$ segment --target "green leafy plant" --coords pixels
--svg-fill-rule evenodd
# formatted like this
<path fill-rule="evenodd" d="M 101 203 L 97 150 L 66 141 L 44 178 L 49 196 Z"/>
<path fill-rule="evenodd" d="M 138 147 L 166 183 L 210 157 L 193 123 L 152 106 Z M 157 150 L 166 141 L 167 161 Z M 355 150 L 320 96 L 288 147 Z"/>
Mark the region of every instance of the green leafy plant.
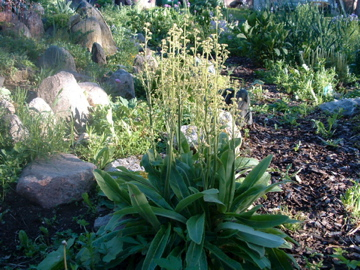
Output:
<path fill-rule="evenodd" d="M 360 261 L 356 260 L 350 260 L 344 256 L 347 252 L 341 248 L 334 248 L 334 254 L 332 255 L 331 256 L 339 260 L 339 263 L 342 264 L 346 265 L 348 269 L 358 269 L 359 266 L 360 268 Z"/>
<path fill-rule="evenodd" d="M 329 138 L 332 137 L 336 130 L 335 129 L 339 118 L 340 118 L 342 114 L 341 110 L 340 112 L 332 114 L 331 116 L 327 117 L 326 122 L 327 120 L 327 125 L 326 125 L 320 120 L 318 120 L 312 119 L 316 128 L 316 134 L 319 134 L 325 138 Z"/>
<path fill-rule="evenodd" d="M 247 20 L 240 27 L 240 28 L 244 42 L 243 48 L 245 52 L 250 53 L 257 60 L 262 63 L 266 60 L 271 60 L 273 61 L 283 59 L 287 55 L 290 44 L 286 41 L 289 31 L 285 29 L 284 23 L 279 23 L 275 21 L 274 15 L 268 11 L 255 11 L 247 17 Z"/>
<path fill-rule="evenodd" d="M 353 181 L 353 186 L 349 187 L 341 198 L 342 201 L 346 208 L 356 220 L 360 219 L 360 183 L 355 181 Z"/>
<path fill-rule="evenodd" d="M 288 93 L 292 93 L 295 99 L 307 101 L 315 105 L 320 104 L 332 97 L 333 92 L 333 88 L 336 84 L 336 74 L 335 69 L 326 69 L 323 64 L 319 63 L 317 70 L 314 70 L 305 64 L 295 68 L 290 66 L 283 61 L 278 61 L 274 63 L 268 62 L 268 71 L 265 76 L 267 81 L 278 84 Z"/>
<path fill-rule="evenodd" d="M 235 167 L 242 171 L 249 171 L 248 160 L 234 157 L 235 141 L 229 141 L 222 134 L 222 140 L 218 150 L 217 170 L 213 172 L 214 179 L 204 179 L 201 168 L 201 159 L 190 151 L 185 141 L 181 145 L 188 150 L 169 164 L 168 157 L 162 159 L 151 151 L 144 156 L 142 162 L 147 174 L 147 178 L 123 168 L 118 172 L 107 173 L 96 169 L 95 175 L 100 188 L 115 204 L 117 209 L 108 225 L 98 231 L 97 240 L 92 242 L 101 259 L 97 262 L 98 267 L 113 267 L 125 262 L 129 265 L 140 265 L 144 268 L 150 268 L 167 263 L 176 263 L 177 269 L 194 266 L 209 268 L 225 266 L 234 269 L 250 266 L 260 269 L 270 268 L 272 264 L 280 263 L 291 267 L 292 258 L 279 248 L 291 247 L 291 239 L 273 226 L 294 222 L 285 215 L 265 215 L 256 213 L 261 206 L 252 205 L 256 200 L 270 191 L 279 190 L 277 187 L 280 183 L 268 185 L 270 175 L 265 171 L 271 160 L 270 156 L 262 161 L 243 179 L 235 180 Z M 170 176 L 169 181 L 165 180 L 168 172 Z"/>

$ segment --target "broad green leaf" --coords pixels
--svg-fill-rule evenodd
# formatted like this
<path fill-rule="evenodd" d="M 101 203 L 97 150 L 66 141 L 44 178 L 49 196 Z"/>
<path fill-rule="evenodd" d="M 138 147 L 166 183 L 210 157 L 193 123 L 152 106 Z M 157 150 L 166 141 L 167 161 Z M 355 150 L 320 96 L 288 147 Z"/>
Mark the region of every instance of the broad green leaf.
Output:
<path fill-rule="evenodd" d="M 260 258 L 264 256 L 265 256 L 265 248 L 261 246 L 256 245 L 251 243 L 247 243 L 247 246 L 253 251 L 257 253 L 258 257 L 260 257 Z"/>
<path fill-rule="evenodd" d="M 182 261 L 180 257 L 170 256 L 166 257 L 168 258 L 161 258 L 156 260 L 156 262 L 162 269 L 171 270 L 181 270 L 182 268 Z"/>
<path fill-rule="evenodd" d="M 186 224 L 189 238 L 197 244 L 200 244 L 202 241 L 204 236 L 205 230 L 205 215 L 203 212 L 203 214 L 190 217 L 187 221 Z"/>
<path fill-rule="evenodd" d="M 178 213 L 174 211 L 161 208 L 157 207 L 151 207 L 151 208 L 155 215 L 164 217 L 181 222 L 185 224 L 187 220 L 186 219 L 185 217 Z"/>
<path fill-rule="evenodd" d="M 248 189 L 244 192 L 234 198 L 233 202 L 230 209 L 232 212 L 236 212 L 240 213 L 246 210 L 259 198 L 263 195 L 264 195 L 267 188 L 266 186 L 255 186 Z"/>
<path fill-rule="evenodd" d="M 271 265 L 271 269 L 278 270 L 293 270 L 295 266 L 296 269 L 300 269 L 296 262 L 291 255 L 287 254 L 282 250 L 275 248 L 271 249 L 267 249 L 268 258 L 270 259 Z"/>
<path fill-rule="evenodd" d="M 179 202 L 175 208 L 176 213 L 177 212 L 180 212 L 185 208 L 190 205 L 195 201 L 203 197 L 205 195 L 202 193 L 196 193 L 188 196 L 179 201 Z"/>
<path fill-rule="evenodd" d="M 170 225 L 166 228 L 165 226 L 161 226 L 160 230 L 158 232 L 155 236 L 151 243 L 146 255 L 145 259 L 143 263 L 142 270 L 154 270 L 157 265 L 157 264 L 156 260 L 160 259 L 162 256 L 165 249 L 170 235 L 171 227 Z"/>
<path fill-rule="evenodd" d="M 243 217 L 237 217 L 237 220 L 243 224 L 247 225 L 256 229 L 259 229 L 273 227 L 278 226 L 285 223 L 294 223 L 298 221 L 292 220 L 287 216 L 283 215 L 275 215 L 265 214 L 263 215 L 254 215 L 250 217 L 245 218 Z"/>
<path fill-rule="evenodd" d="M 100 188 L 108 198 L 109 199 L 115 202 L 120 203 L 125 203 L 130 205 L 130 199 L 128 194 L 124 189 L 120 187 L 116 180 L 112 178 L 109 174 L 103 171 L 97 169 L 95 170 L 94 171 L 94 175 L 97 182 Z"/>
<path fill-rule="evenodd" d="M 253 228 L 246 225 L 236 223 L 232 222 L 224 222 L 226 223 L 222 223 L 217 227 L 216 231 L 228 229 L 233 230 L 237 230 L 238 232 L 237 237 L 243 241 L 255 244 L 261 246 L 272 248 L 275 248 L 281 246 L 285 241 L 284 239 L 276 235 L 266 233 L 259 231 L 254 230 Z"/>
<path fill-rule="evenodd" d="M 232 259 L 219 248 L 216 246 L 212 244 L 207 241 L 205 241 L 205 248 L 209 251 L 212 256 L 214 256 L 222 262 L 222 263 L 235 270 L 239 270 L 243 269 L 240 263 Z"/>
<path fill-rule="evenodd" d="M 115 259 L 118 254 L 123 251 L 123 242 L 121 238 L 119 237 L 113 237 L 110 241 L 106 242 L 105 247 L 106 245 L 106 254 L 103 259 L 104 262 L 109 262 Z"/>
<path fill-rule="evenodd" d="M 268 156 L 262 160 L 260 162 L 246 177 L 244 181 L 242 183 L 240 187 L 237 191 L 237 194 L 240 194 L 251 187 L 257 184 L 257 182 L 263 175 L 266 171 L 270 164 L 272 159 L 272 155 L 270 155 Z"/>
<path fill-rule="evenodd" d="M 203 199 L 204 199 L 205 202 L 209 202 L 218 204 L 223 205 L 225 204 L 219 200 L 218 197 L 219 197 L 218 194 L 218 189 L 217 191 L 216 189 L 217 193 L 213 193 L 205 194 Z M 202 193 L 204 193 L 203 191 Z"/>
<path fill-rule="evenodd" d="M 239 157 L 238 157 L 235 162 L 235 168 L 238 170 L 244 170 L 245 168 L 249 168 L 254 167 L 259 164 L 259 163 L 258 159 L 253 158 Z"/>
<path fill-rule="evenodd" d="M 175 194 L 178 199 L 181 200 L 186 197 L 190 195 L 188 187 L 185 183 L 183 176 L 179 172 L 177 168 L 174 164 L 171 165 L 170 174 L 170 185 L 172 190 Z"/>
<path fill-rule="evenodd" d="M 202 253 L 204 252 L 203 245 L 203 243 L 199 244 L 194 243 L 196 242 L 191 241 L 190 244 L 187 249 L 186 256 L 186 268 L 188 268 L 192 269 L 192 268 L 196 269 L 200 269 L 199 267 L 202 256 L 203 257 Z"/>
<path fill-rule="evenodd" d="M 132 184 L 128 184 L 129 194 L 131 199 L 131 203 L 133 206 L 145 220 L 151 224 L 157 231 L 160 227 L 160 223 L 156 216 L 152 210 L 150 205 L 145 196 L 136 186 Z"/>
<path fill-rule="evenodd" d="M 145 194 L 147 198 L 151 200 L 153 202 L 160 207 L 162 207 L 171 210 L 173 209 L 168 203 L 155 188 L 146 186 L 142 183 L 134 181 L 130 181 L 129 183 L 136 185 L 139 189 L 139 190 Z"/>
<path fill-rule="evenodd" d="M 230 252 L 236 255 L 240 258 L 242 258 L 255 264 L 261 269 L 270 269 L 271 264 L 267 257 L 265 255 L 265 247 L 260 247 L 252 244 L 247 243 L 245 245 L 244 242 L 236 241 L 239 243 L 235 246 L 231 246 L 228 248 L 229 252 Z M 253 249 L 256 248 L 255 250 Z M 251 248 L 250 247 L 251 244 Z"/>
<path fill-rule="evenodd" d="M 60 246 L 57 250 L 52 252 L 48 254 L 45 258 L 37 267 L 38 270 L 60 270 L 64 269 L 64 247 L 65 246 L 61 245 Z M 67 241 L 66 251 L 67 250 L 69 250 L 72 246 L 76 240 L 73 238 Z"/>
<path fill-rule="evenodd" d="M 229 207 L 233 198 L 235 189 L 235 167 L 234 169 L 235 156 L 234 151 L 230 150 L 227 150 L 222 154 L 220 158 L 222 166 L 220 166 L 219 171 L 219 200 L 225 203 L 225 205 Z"/>
<path fill-rule="evenodd" d="M 219 192 L 217 189 L 209 189 L 201 192 L 195 191 L 199 193 L 196 193 L 192 194 L 181 200 L 177 205 L 175 209 L 176 212 L 181 212 L 182 210 L 190 205 L 197 200 L 203 197 L 205 202 L 205 196 L 208 200 L 209 202 L 212 198 L 214 201 L 212 202 L 216 202 L 216 199 L 213 197 L 211 197 Z M 193 190 L 195 189 L 190 189 Z"/>

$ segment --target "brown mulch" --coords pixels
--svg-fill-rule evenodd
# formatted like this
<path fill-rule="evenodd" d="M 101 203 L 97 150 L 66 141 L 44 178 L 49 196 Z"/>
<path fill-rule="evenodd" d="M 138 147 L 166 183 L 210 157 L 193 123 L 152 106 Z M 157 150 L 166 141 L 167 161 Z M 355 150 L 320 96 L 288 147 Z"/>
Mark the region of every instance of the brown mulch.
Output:
<path fill-rule="evenodd" d="M 273 158 L 271 166 L 272 181 L 292 180 L 292 182 L 282 185 L 283 192 L 271 193 L 262 202 L 265 212 L 279 213 L 280 209 L 286 210 L 292 217 L 303 220 L 296 230 L 284 229 L 298 243 L 291 252 L 303 270 L 310 267 L 307 261 L 314 264 L 322 261 L 322 269 L 349 269 L 343 264 L 339 264 L 339 261 L 331 256 L 334 252 L 334 248 L 341 248 L 348 253 L 344 256 L 349 260 L 360 260 L 360 223 L 354 225 L 340 198 L 348 187 L 353 185 L 352 180 L 360 179 L 360 153 L 359 149 L 360 135 L 359 131 L 360 119 L 341 118 L 331 139 L 342 139 L 337 147 L 328 146 L 324 143 L 324 139 L 317 134 L 312 119 L 321 120 L 326 123 L 326 115 L 317 110 L 303 118 L 297 119 L 297 125 L 283 124 L 281 117 L 281 112 L 269 115 L 254 113 L 254 123 L 249 129 L 249 137 L 244 139 L 244 152 L 249 156 L 261 159 L 271 154 Z M 242 84 L 248 85 L 256 79 L 255 70 L 260 70 L 249 59 L 243 58 L 229 60 L 229 64 L 234 66 L 229 73 L 233 78 L 242 80 Z M 273 103 L 281 99 L 282 94 L 278 91 L 276 86 L 264 84 L 263 87 L 264 91 L 263 104 Z"/>
<path fill-rule="evenodd" d="M 338 147 L 332 147 L 325 145 L 322 139 L 315 131 L 312 119 L 323 119 L 327 118 L 319 111 L 315 111 L 301 119 L 297 119 L 297 125 L 284 124 L 281 120 L 281 113 L 273 115 L 254 113 L 254 124 L 248 128 L 248 137 L 244 138 L 243 147 L 244 155 L 261 159 L 271 154 L 273 158 L 271 169 L 272 181 L 280 181 L 291 178 L 292 182 L 282 185 L 283 192 L 271 193 L 261 202 L 264 206 L 264 211 L 271 213 L 277 213 L 281 208 L 294 218 L 302 220 L 295 231 L 287 227 L 282 228 L 298 243 L 291 251 L 302 269 L 310 269 L 307 262 L 314 263 L 322 262 L 322 269 L 348 269 L 331 256 L 337 247 L 344 249 L 348 252 L 346 256 L 349 260 L 360 260 L 360 224 L 354 224 L 341 201 L 341 197 L 352 184 L 351 180 L 360 179 L 359 133 L 354 126 L 360 127 L 359 120 L 342 118 L 332 139 L 343 138 Z M 70 229 L 76 234 L 84 231 L 77 221 L 82 218 L 90 222 L 87 228 L 90 232 L 95 217 L 84 203 L 75 203 L 50 210 L 46 210 L 30 203 L 16 194 L 14 187 L 6 194 L 5 201 L 0 203 L 0 211 L 3 215 L 0 219 L 0 269 L 28 269 L 29 265 L 38 263 L 39 257 L 29 258 L 24 256 L 24 251 L 19 246 L 18 232 L 23 229 L 34 243 L 51 242 L 54 235 Z M 261 69 L 248 59 L 234 57 L 227 62 L 228 68 L 226 72 L 235 80 L 240 80 L 243 86 L 249 86 L 256 78 L 256 71 Z M 264 85 L 264 98 L 262 103 L 270 103 L 282 98 L 282 95 L 274 85 Z M 44 226 L 49 232 L 47 237 L 39 228 Z M 72 235 L 68 230 L 67 236 Z"/>

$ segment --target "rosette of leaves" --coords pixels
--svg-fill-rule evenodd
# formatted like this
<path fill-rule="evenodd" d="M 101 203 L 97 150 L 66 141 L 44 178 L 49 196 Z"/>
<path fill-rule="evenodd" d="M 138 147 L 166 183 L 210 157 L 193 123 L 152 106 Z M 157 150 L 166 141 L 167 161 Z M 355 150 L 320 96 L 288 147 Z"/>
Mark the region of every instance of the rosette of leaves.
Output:
<path fill-rule="evenodd" d="M 163 158 L 151 151 L 144 155 L 142 162 L 146 172 L 141 174 L 118 167 L 122 171 L 114 172 L 95 170 L 95 177 L 102 191 L 115 205 L 117 209 L 107 225 L 100 228 L 91 244 L 91 248 L 84 246 L 77 256 L 77 263 L 87 266 L 91 249 L 93 267 L 97 269 L 111 269 L 115 267 L 121 267 L 129 269 L 209 269 L 282 269 L 293 269 L 297 266 L 291 255 L 287 254 L 284 249 L 291 248 L 293 240 L 276 226 L 283 224 L 296 222 L 283 215 L 258 214 L 261 205 L 255 205 L 256 200 L 271 191 L 279 191 L 279 183 L 269 185 L 270 175 L 266 171 L 273 157 L 269 156 L 259 162 L 253 159 L 239 158 L 235 156 L 235 147 L 240 144 L 240 139 L 228 140 L 227 135 L 221 133 L 217 151 L 205 159 L 192 152 L 184 139 L 181 144 L 182 151 L 171 161 L 171 154 Z M 204 164 L 212 168 L 209 173 L 204 171 Z M 237 179 L 236 175 L 247 175 Z"/>

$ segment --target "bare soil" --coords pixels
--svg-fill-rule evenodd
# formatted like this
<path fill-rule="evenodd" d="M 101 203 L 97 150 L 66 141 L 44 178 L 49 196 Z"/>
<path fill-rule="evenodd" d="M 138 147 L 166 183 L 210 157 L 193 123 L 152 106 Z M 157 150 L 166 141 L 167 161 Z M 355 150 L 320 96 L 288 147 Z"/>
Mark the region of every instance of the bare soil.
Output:
<path fill-rule="evenodd" d="M 320 135 L 316 134 L 312 119 L 323 120 L 327 117 L 318 110 L 301 119 L 297 119 L 297 125 L 282 124 L 281 113 L 270 115 L 254 113 L 254 124 L 248 128 L 248 135 L 244 141 L 244 155 L 261 159 L 271 154 L 273 158 L 271 166 L 272 181 L 282 181 L 285 177 L 294 181 L 282 186 L 283 191 L 279 193 L 271 193 L 262 202 L 265 212 L 276 212 L 282 209 L 295 218 L 301 219 L 302 223 L 294 230 L 283 228 L 298 244 L 291 251 L 302 269 L 311 269 L 307 262 L 314 263 L 322 262 L 322 269 L 347 269 L 347 267 L 331 256 L 336 248 L 340 247 L 348 252 L 346 258 L 350 260 L 360 260 L 360 225 L 353 222 L 341 201 L 341 197 L 349 187 L 354 183 L 350 180 L 360 179 L 360 136 L 359 132 L 360 122 L 359 117 L 353 119 L 341 118 L 332 139 L 343 139 L 338 147 L 331 147 L 326 145 Z M 0 220 L 0 269 L 29 269 L 31 265 L 36 265 L 41 258 L 37 256 L 30 257 L 24 255 L 24 249 L 21 249 L 18 234 L 23 229 L 34 243 L 47 242 L 51 244 L 56 235 L 66 236 L 71 234 L 84 232 L 84 228 L 77 223 L 78 219 L 85 219 L 89 224 L 86 229 L 91 231 L 95 216 L 84 203 L 80 202 L 48 210 L 32 204 L 17 194 L 14 185 L 0 205 L 0 212 L 3 216 Z M 260 69 L 247 59 L 241 58 L 231 58 L 227 63 L 229 67 L 228 71 L 234 79 L 241 80 L 243 84 L 249 84 L 256 79 L 255 70 Z M 272 103 L 282 98 L 283 94 L 279 91 L 275 85 L 264 85 L 264 97 L 260 103 Z M 45 235 L 41 227 L 45 227 L 49 232 Z"/>

